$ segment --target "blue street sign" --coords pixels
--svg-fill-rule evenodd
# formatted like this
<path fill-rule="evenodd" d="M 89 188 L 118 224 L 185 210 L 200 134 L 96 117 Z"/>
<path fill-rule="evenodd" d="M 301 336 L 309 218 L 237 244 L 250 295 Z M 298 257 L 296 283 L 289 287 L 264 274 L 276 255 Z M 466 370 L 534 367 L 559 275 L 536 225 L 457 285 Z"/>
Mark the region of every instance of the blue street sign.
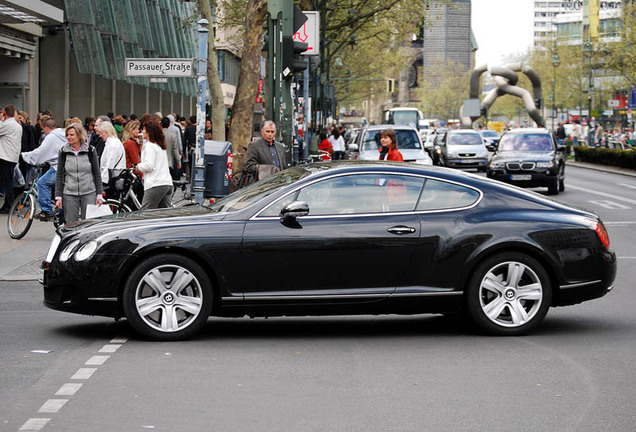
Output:
<path fill-rule="evenodd" d="M 628 108 L 632 109 L 636 109 L 636 88 L 632 88 L 630 94 Z"/>

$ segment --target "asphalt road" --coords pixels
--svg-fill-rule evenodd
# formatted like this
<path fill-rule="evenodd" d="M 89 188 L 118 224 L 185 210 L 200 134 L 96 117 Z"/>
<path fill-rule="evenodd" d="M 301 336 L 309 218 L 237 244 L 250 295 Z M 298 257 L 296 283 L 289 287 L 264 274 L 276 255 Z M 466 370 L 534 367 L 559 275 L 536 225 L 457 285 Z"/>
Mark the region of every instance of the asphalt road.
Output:
<path fill-rule="evenodd" d="M 602 299 L 566 308 L 551 309 L 539 331 L 529 336 L 513 338 L 486 337 L 474 334 L 468 325 L 442 316 L 243 319 L 210 319 L 202 334 L 191 342 L 151 343 L 134 338 L 125 322 L 54 312 L 41 306 L 41 286 L 31 282 L 3 282 L 0 286 L 0 430 L 87 431 L 551 431 L 632 431 L 636 422 L 636 375 L 633 370 L 636 353 L 635 291 L 636 269 L 636 178 L 594 172 L 568 167 L 566 190 L 555 199 L 596 210 L 606 223 L 612 244 L 620 259 L 616 289 Z"/>

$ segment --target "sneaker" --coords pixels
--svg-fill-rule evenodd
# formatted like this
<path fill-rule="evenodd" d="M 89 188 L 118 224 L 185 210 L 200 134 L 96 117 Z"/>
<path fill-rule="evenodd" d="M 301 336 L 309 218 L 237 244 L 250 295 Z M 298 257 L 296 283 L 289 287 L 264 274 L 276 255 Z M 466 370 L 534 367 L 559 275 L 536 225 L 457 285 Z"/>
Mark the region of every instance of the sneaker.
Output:
<path fill-rule="evenodd" d="M 54 213 L 47 213 L 43 211 L 37 215 L 37 216 L 40 221 L 47 222 L 53 220 L 53 219 L 55 215 Z"/>

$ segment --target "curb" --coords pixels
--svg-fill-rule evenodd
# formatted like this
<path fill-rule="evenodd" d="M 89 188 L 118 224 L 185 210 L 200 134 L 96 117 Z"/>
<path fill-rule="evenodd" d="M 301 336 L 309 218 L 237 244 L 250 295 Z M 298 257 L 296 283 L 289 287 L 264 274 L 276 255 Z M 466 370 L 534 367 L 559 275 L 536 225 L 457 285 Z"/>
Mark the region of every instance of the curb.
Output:
<path fill-rule="evenodd" d="M 597 171 L 628 176 L 632 177 L 636 177 L 636 170 L 633 170 L 625 168 L 594 164 L 593 163 L 579 162 L 572 160 L 566 160 L 566 165 Z"/>

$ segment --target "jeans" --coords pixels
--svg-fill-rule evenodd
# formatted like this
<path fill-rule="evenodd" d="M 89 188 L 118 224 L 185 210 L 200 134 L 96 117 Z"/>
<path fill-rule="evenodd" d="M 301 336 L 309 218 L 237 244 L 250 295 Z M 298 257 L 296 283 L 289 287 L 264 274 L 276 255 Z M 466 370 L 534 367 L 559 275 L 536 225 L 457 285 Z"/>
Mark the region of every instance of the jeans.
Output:
<path fill-rule="evenodd" d="M 0 193 L 5 194 L 5 201 L 3 207 L 4 209 L 8 209 L 12 204 L 14 199 L 13 186 L 13 176 L 14 168 L 16 164 L 15 162 L 10 162 L 4 159 L 0 159 Z"/>
<path fill-rule="evenodd" d="M 49 214 L 53 213 L 53 209 L 51 201 L 52 195 L 52 190 L 55 185 L 56 177 L 56 170 L 51 167 L 44 175 L 39 178 L 37 182 L 38 186 L 38 203 L 42 212 Z"/>

